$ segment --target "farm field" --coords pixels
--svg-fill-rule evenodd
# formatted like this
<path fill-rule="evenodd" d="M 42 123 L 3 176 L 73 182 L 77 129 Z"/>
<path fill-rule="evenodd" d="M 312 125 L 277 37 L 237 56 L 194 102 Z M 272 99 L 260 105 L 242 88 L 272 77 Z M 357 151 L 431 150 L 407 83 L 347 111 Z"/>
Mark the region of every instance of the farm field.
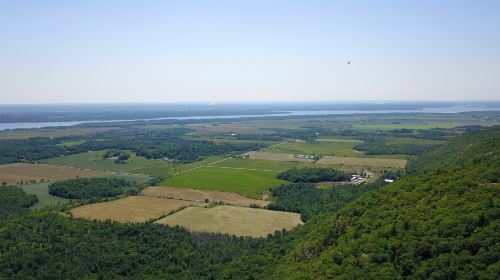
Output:
<path fill-rule="evenodd" d="M 262 200 L 258 200 L 249 198 L 235 193 L 192 189 L 169 187 L 159 186 L 161 187 L 155 186 L 157 187 L 149 187 L 143 190 L 142 194 L 146 196 L 175 199 L 195 201 L 199 202 L 203 202 L 207 199 L 211 202 L 217 202 L 221 201 L 227 204 L 242 206 L 249 206 L 253 204 L 256 204 L 262 207 L 267 206 L 269 202 Z"/>
<path fill-rule="evenodd" d="M 23 182 L 39 182 L 42 180 L 56 181 L 80 177 L 92 177 L 109 175 L 107 173 L 99 171 L 85 170 L 54 165 L 42 164 L 14 163 L 12 164 L 0 165 L 0 183 L 6 182 L 5 183 L 14 185 Z"/>
<path fill-rule="evenodd" d="M 284 161 L 268 160 L 255 159 L 241 158 L 233 158 L 217 163 L 213 164 L 212 166 L 222 167 L 239 168 L 247 169 L 266 170 L 276 171 L 277 172 L 289 169 L 294 167 L 307 166 L 311 166 L 315 164 L 311 163 L 305 163 Z"/>
<path fill-rule="evenodd" d="M 353 150 L 354 146 L 360 142 L 344 141 L 346 140 L 336 141 L 330 138 L 330 141 L 317 141 L 313 143 L 305 142 L 289 142 L 278 145 L 266 149 L 263 151 L 277 153 L 300 154 L 305 154 L 310 155 L 314 154 L 322 156 L 327 156 L 325 155 L 333 156 L 360 156 L 363 154 Z"/>
<path fill-rule="evenodd" d="M 31 209 L 40 209 L 52 205 L 56 205 L 60 203 L 64 203 L 69 201 L 68 199 L 50 195 L 48 192 L 48 185 L 51 183 L 39 183 L 35 184 L 25 185 L 19 186 L 27 193 L 36 195 L 38 199 L 38 203 L 32 206 Z"/>
<path fill-rule="evenodd" d="M 154 176 L 167 176 L 171 175 L 190 171 L 192 169 L 211 164 L 225 159 L 221 156 L 211 156 L 213 157 L 208 157 L 202 160 L 197 161 L 188 163 L 168 163 L 164 166 L 165 165 L 157 166 L 150 166 L 142 169 L 134 170 L 134 173 L 144 174 Z"/>
<path fill-rule="evenodd" d="M 239 169 L 216 167 L 202 167 L 197 169 L 168 178 L 161 183 L 161 185 L 183 188 L 214 190 L 218 191 L 233 192 L 253 198 L 260 199 L 263 193 L 267 191 L 269 187 L 275 187 L 287 182 L 276 178 L 276 172 L 271 172 L 267 171 Z"/>
<path fill-rule="evenodd" d="M 348 157 L 325 156 L 316 162 L 322 164 L 346 165 L 353 166 L 367 166 L 376 167 L 397 168 L 405 168 L 407 160 L 401 159 L 379 158 L 370 158 Z"/>
<path fill-rule="evenodd" d="M 192 204 L 193 202 L 181 200 L 166 199 L 146 196 L 131 196 L 111 201 L 81 206 L 70 210 L 73 217 L 94 220 L 111 220 L 126 223 L 140 223 L 149 221 L 170 213 Z"/>
<path fill-rule="evenodd" d="M 246 153 L 250 159 L 267 160 L 281 161 L 300 162 L 314 162 L 314 160 L 310 159 L 301 158 L 297 158 L 292 154 L 278 153 L 270 152 L 253 151 Z"/>
<path fill-rule="evenodd" d="M 102 156 L 106 151 L 92 151 L 89 152 L 66 156 L 59 157 L 43 160 L 41 162 L 58 165 L 101 170 L 113 172 L 131 172 L 137 170 L 147 170 L 149 168 L 162 168 L 167 169 L 174 164 L 165 161 L 148 159 L 136 156 L 134 153 L 130 153 L 130 159 L 124 164 L 116 164 L 113 159 L 103 159 Z"/>
<path fill-rule="evenodd" d="M 220 205 L 212 208 L 196 207 L 189 207 L 156 221 L 156 223 L 172 226 L 178 225 L 186 228 L 194 232 L 211 232 L 226 233 L 239 236 L 264 237 L 284 228 L 289 230 L 302 223 L 300 219 L 300 215 L 296 213 L 284 212 L 233 206 Z"/>
<path fill-rule="evenodd" d="M 138 174 L 153 176 L 167 176 L 221 160 L 224 157 L 217 156 L 211 157 L 195 162 L 184 164 L 169 162 L 156 159 L 148 159 L 136 156 L 134 153 L 130 153 L 130 159 L 124 164 L 117 164 L 111 159 L 103 159 L 102 154 L 106 151 L 92 151 L 94 152 L 89 152 L 66 156 L 59 157 L 43 160 L 41 162 L 64 166 L 70 166 L 82 168 L 94 169 L 112 172 L 118 172 Z"/>

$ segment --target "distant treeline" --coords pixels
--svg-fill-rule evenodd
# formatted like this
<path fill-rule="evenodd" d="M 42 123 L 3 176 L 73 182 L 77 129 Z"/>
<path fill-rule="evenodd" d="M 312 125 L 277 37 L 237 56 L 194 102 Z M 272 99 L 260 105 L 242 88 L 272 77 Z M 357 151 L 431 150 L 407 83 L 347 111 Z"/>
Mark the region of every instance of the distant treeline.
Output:
<path fill-rule="evenodd" d="M 68 106 L 64 106 L 64 110 L 60 109 L 63 107 L 56 108 L 55 105 L 52 112 L 45 109 L 33 108 L 33 111 L 26 108 L 0 111 L 0 118 L 4 123 L 33 122 L 50 122 L 73 121 L 91 121 L 100 120 L 104 121 L 117 120 L 152 119 L 157 118 L 180 117 L 203 116 L 248 115 L 269 114 L 273 112 L 257 108 L 236 108 L 232 109 L 226 108 L 221 108 L 218 110 L 208 109 L 195 105 L 190 108 L 169 108 L 167 105 L 162 108 L 156 108 L 141 106 L 126 108 L 120 105 L 114 105 L 111 107 L 106 108 L 102 106 L 80 106 L 80 108 Z M 193 107 L 199 107 L 195 110 L 192 110 Z"/>
<path fill-rule="evenodd" d="M 56 145 L 61 142 L 60 140 L 48 138 L 31 138 L 27 139 L 14 139 L 0 140 L 0 164 L 11 163 L 26 160 L 31 161 L 43 159 L 71 153 L 71 151 L 67 151 L 67 149 Z"/>

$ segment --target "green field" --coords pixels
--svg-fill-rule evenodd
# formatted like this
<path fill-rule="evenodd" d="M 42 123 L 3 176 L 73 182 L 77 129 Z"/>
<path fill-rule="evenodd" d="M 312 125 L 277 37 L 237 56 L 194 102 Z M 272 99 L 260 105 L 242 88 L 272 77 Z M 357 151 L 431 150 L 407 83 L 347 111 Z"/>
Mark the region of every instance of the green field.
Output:
<path fill-rule="evenodd" d="M 116 164 L 113 159 L 103 159 L 102 156 L 105 151 L 93 151 L 72 155 L 59 157 L 43 160 L 41 162 L 49 164 L 78 167 L 80 168 L 101 170 L 113 172 L 119 172 L 139 174 L 154 176 L 168 176 L 178 172 L 190 169 L 222 159 L 222 157 L 210 157 L 206 159 L 186 164 L 174 163 L 156 159 L 148 159 L 136 156 L 134 153 L 130 152 L 130 159 L 124 164 Z"/>
<path fill-rule="evenodd" d="M 315 165 L 312 164 L 297 162 L 278 161 L 272 160 L 248 159 L 236 158 L 232 158 L 227 160 L 222 161 L 211 166 L 238 168 L 251 169 L 266 170 L 270 170 L 278 172 L 295 167 Z"/>
<path fill-rule="evenodd" d="M 238 193 L 250 197 L 260 199 L 262 194 L 267 191 L 270 187 L 275 187 L 287 182 L 276 178 L 277 173 L 268 171 L 250 170 L 216 167 L 203 167 L 185 173 L 168 178 L 161 183 L 161 185 L 185 188 L 202 189 L 232 192 Z"/>
<path fill-rule="evenodd" d="M 323 156 L 327 155 L 344 156 L 358 156 L 363 155 L 353 150 L 354 146 L 355 146 L 360 142 L 347 141 L 343 140 L 339 141 L 335 141 L 331 138 L 330 141 L 317 141 L 313 143 L 307 142 L 289 142 L 278 145 L 266 149 L 263 151 L 270 152 L 282 153 L 297 154 L 306 154 L 310 155 L 314 154 Z"/>
<path fill-rule="evenodd" d="M 169 163 L 164 165 L 160 165 L 154 166 L 156 165 L 149 166 L 145 168 L 134 170 L 134 173 L 147 175 L 154 176 L 168 176 L 205 165 L 222 160 L 224 158 L 221 156 L 212 156 L 214 157 L 209 157 L 205 159 L 189 163 L 183 163 L 185 164 L 177 163 Z"/>
<path fill-rule="evenodd" d="M 48 187 L 49 183 L 40 183 L 36 184 L 27 185 L 19 186 L 27 193 L 36 195 L 38 198 L 39 202 L 31 207 L 31 209 L 38 209 L 51 205 L 55 205 L 59 203 L 64 203 L 69 201 L 68 199 L 59 197 L 53 196 L 48 193 Z"/>
<path fill-rule="evenodd" d="M 163 168 L 167 169 L 174 164 L 159 160 L 146 159 L 130 153 L 130 159 L 124 164 L 116 164 L 113 159 L 103 159 L 102 156 L 105 151 L 93 151 L 72 155 L 59 157 L 43 160 L 40 162 L 51 164 L 76 167 L 109 171 L 116 172 L 133 172 L 137 170 L 146 170 L 153 167 L 158 168 Z M 137 173 L 146 174 L 146 173 L 137 172 Z"/>

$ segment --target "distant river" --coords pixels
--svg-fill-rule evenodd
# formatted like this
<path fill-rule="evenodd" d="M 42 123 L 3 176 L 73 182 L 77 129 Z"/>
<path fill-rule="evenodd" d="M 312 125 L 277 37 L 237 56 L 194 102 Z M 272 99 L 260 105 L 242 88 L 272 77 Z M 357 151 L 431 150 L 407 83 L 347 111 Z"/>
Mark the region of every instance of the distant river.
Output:
<path fill-rule="evenodd" d="M 500 108 L 468 105 L 453 105 L 455 106 L 425 108 L 414 110 L 397 110 L 393 109 L 387 110 L 336 110 L 314 111 L 296 111 L 278 112 L 270 114 L 244 115 L 223 115 L 201 116 L 194 116 L 172 117 L 145 119 L 111 120 L 79 121 L 49 122 L 0 123 L 0 131 L 4 130 L 19 129 L 43 128 L 48 127 L 63 127 L 72 126 L 85 123 L 99 123 L 139 121 L 168 120 L 196 120 L 219 119 L 227 119 L 276 116 L 299 116 L 347 114 L 399 113 L 456 113 L 474 111 L 500 111 Z"/>

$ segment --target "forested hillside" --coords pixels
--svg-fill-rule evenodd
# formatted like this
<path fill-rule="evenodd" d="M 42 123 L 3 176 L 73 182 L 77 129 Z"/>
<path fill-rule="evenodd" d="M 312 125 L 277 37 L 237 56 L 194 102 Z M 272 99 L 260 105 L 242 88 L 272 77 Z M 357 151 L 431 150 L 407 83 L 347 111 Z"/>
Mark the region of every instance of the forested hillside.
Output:
<path fill-rule="evenodd" d="M 321 216 L 308 222 L 308 230 L 299 231 L 296 241 L 281 259 L 269 263 L 274 266 L 272 276 L 261 274 L 262 278 L 280 279 L 284 276 L 295 279 L 497 279 L 500 274 L 500 186 L 496 183 L 499 179 L 500 127 L 496 127 L 458 137 L 440 149 L 422 157 L 410 165 L 410 172 L 417 175 L 405 177 L 376 191 L 366 193 L 357 200 L 329 216 Z M 251 274 L 256 272 L 251 259 L 234 261 L 234 267 L 226 275 L 241 273 Z"/>
<path fill-rule="evenodd" d="M 500 175 L 500 142 L 500 126 L 496 126 L 488 129 L 483 129 L 479 131 L 466 133 L 452 139 L 445 145 L 438 149 L 427 153 L 418 158 L 418 160 L 410 161 L 406 171 L 411 174 L 421 174 L 432 171 L 441 172 L 446 170 L 453 172 L 472 168 L 477 169 L 475 174 L 488 178 L 477 178 L 483 180 L 496 180 L 497 183 Z"/>

